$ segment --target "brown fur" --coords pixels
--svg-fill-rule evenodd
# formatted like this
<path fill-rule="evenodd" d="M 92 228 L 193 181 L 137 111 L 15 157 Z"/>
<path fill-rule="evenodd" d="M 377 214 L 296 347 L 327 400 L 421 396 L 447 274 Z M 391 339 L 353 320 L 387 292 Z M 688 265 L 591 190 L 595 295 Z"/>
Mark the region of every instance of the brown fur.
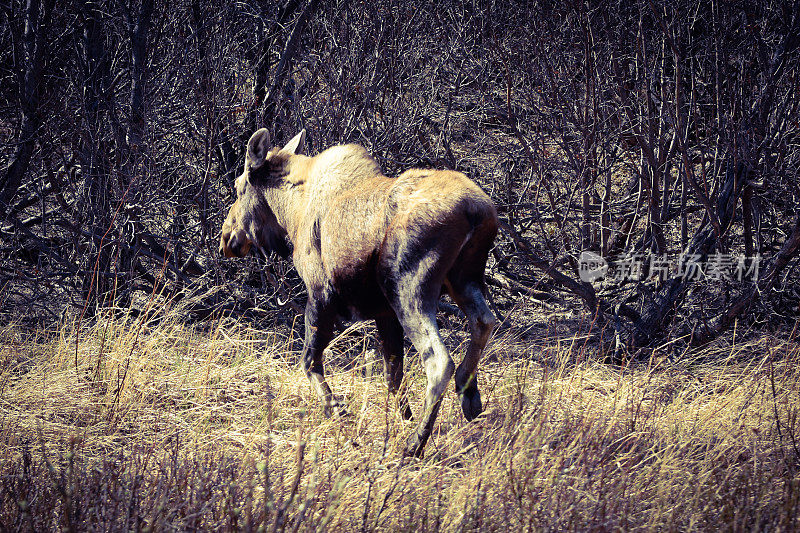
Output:
<path fill-rule="evenodd" d="M 488 196 L 463 174 L 451 171 L 412 169 L 395 178 L 386 177 L 362 146 L 350 145 L 332 147 L 313 157 L 303 155 L 305 130 L 292 139 L 283 149 L 270 149 L 267 130 L 258 130 L 249 141 L 244 173 L 236 179 L 237 197 L 223 226 L 220 250 L 226 257 L 243 256 L 255 247 L 288 255 L 287 239 L 293 244 L 293 261 L 308 290 L 304 363 L 309 377 L 328 414 L 341 407 L 324 378 L 322 352 L 332 337 L 336 315 L 375 320 L 384 354 L 390 390 L 399 391 L 403 374 L 403 332 L 408 336 L 421 355 L 428 380 L 425 405 L 416 430 L 408 440 L 407 452 L 419 456 L 431 431 L 446 384 L 454 373 L 465 416 L 471 420 L 482 411 L 476 376 L 477 363 L 496 320 L 485 303 L 483 272 L 498 226 L 496 211 Z M 457 371 L 439 335 L 435 317 L 438 298 L 446 289 L 470 320 L 471 341 L 464 360 Z M 404 416 L 411 416 L 404 394 L 399 397 Z"/>

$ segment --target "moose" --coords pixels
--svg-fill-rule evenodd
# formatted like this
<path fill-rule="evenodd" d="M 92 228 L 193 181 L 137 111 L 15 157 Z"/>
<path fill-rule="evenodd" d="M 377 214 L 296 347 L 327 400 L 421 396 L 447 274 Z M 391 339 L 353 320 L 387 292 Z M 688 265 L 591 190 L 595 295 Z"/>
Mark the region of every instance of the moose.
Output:
<path fill-rule="evenodd" d="M 476 373 L 478 362 L 497 320 L 486 303 L 485 266 L 498 229 L 497 211 L 491 200 L 471 179 L 456 171 L 411 169 L 392 179 L 384 175 L 376 162 L 361 145 L 350 144 L 331 147 L 312 157 L 305 155 L 305 129 L 280 148 L 271 148 L 269 131 L 260 128 L 248 141 L 243 173 L 235 179 L 236 198 L 222 227 L 220 251 L 225 257 L 245 257 L 252 249 L 288 258 L 289 254 L 308 292 L 305 314 L 305 334 L 302 359 L 308 379 L 323 405 L 325 417 L 346 412 L 324 378 L 323 351 L 332 339 L 338 318 L 375 320 L 389 391 L 396 396 L 401 415 L 407 420 L 413 418 L 403 386 L 404 332 L 421 356 L 427 382 L 423 409 L 415 429 L 406 442 L 405 454 L 419 457 L 432 431 L 447 384 L 453 376 L 464 416 L 471 421 L 483 411 Z M 446 291 L 463 312 L 469 321 L 470 341 L 464 358 L 457 369 L 440 335 L 436 319 L 439 298 Z"/>

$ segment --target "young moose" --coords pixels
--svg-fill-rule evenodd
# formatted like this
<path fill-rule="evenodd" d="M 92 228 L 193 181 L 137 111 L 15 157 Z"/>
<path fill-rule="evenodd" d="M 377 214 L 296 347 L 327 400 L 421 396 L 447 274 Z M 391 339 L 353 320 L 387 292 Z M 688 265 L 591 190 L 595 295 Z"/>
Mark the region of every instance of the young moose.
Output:
<path fill-rule="evenodd" d="M 445 389 L 455 370 L 455 385 L 465 417 L 471 421 L 483 411 L 476 375 L 477 364 L 496 321 L 485 300 L 484 268 L 498 228 L 497 214 L 491 199 L 464 175 L 459 172 L 412 169 L 395 178 L 386 177 L 361 145 L 334 146 L 313 157 L 304 156 L 305 129 L 282 148 L 271 148 L 268 130 L 260 129 L 249 139 L 244 171 L 235 181 L 237 197 L 222 228 L 220 252 L 227 257 L 244 257 L 253 247 L 287 257 L 290 251 L 286 238 L 293 244 L 293 262 L 307 288 L 308 298 L 305 314 L 305 340 L 302 357 L 307 375 L 328 416 L 342 408 L 324 378 L 323 351 L 332 338 L 337 315 L 375 320 L 385 362 L 385 372 L 391 393 L 399 392 L 403 376 L 403 335 L 404 331 L 421 356 L 428 381 L 423 410 L 414 433 L 407 440 L 406 454 L 419 456 L 431 433 Z M 436 321 L 437 301 L 445 290 L 468 317 L 471 337 L 465 358 L 457 370 L 440 336 Z M 402 392 L 398 402 L 406 420 L 412 417 L 407 400 Z"/>

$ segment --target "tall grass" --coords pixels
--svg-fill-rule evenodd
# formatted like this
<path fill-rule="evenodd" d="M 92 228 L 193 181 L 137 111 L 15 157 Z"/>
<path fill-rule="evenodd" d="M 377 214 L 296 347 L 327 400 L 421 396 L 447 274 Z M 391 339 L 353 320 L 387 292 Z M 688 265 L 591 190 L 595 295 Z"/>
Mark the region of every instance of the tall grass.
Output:
<path fill-rule="evenodd" d="M 564 339 L 526 344 L 507 334 L 494 337 L 480 377 L 486 413 L 474 423 L 465 423 L 453 391 L 449 390 L 423 460 L 401 459 L 401 448 L 413 425 L 397 415 L 376 361 L 359 337 L 344 336 L 332 345 L 328 368 L 332 387 L 348 401 L 350 417 L 325 419 L 297 360 L 297 339 L 289 332 L 256 331 L 226 319 L 201 332 L 168 317 L 156 322 L 103 319 L 76 338 L 74 326 L 36 336 L 10 327 L 0 332 L 0 530 L 163 530 L 167 529 L 282 530 L 509 530 L 552 529 L 605 530 L 800 529 L 800 423 L 800 351 L 794 342 L 766 335 L 742 344 L 722 343 L 674 361 L 659 358 L 622 369 L 593 362 L 584 343 Z M 410 358 L 408 383 L 415 412 L 419 412 L 423 380 L 417 358 Z"/>

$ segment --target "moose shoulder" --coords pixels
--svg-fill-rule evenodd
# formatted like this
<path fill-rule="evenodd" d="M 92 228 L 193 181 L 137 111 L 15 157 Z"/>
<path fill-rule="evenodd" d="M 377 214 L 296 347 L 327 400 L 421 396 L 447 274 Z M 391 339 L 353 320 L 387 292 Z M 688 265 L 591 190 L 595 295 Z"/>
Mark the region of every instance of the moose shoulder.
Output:
<path fill-rule="evenodd" d="M 399 392 L 403 376 L 403 334 L 407 335 L 421 356 L 427 379 L 426 396 L 416 429 L 408 439 L 406 453 L 420 455 L 432 429 L 447 384 L 455 372 L 455 385 L 465 417 L 470 421 L 483 411 L 476 373 L 478 361 L 496 321 L 485 301 L 484 268 L 498 228 L 496 209 L 488 196 L 467 177 L 459 172 L 413 169 L 395 178 L 387 178 L 362 146 L 352 145 L 334 146 L 313 157 L 304 156 L 305 129 L 282 148 L 271 148 L 268 130 L 260 129 L 249 139 L 244 171 L 236 180 L 237 197 L 222 228 L 220 251 L 227 257 L 244 256 L 254 247 L 287 257 L 290 253 L 287 240 L 293 244 L 292 260 L 308 290 L 303 361 L 310 381 L 328 416 L 341 408 L 324 377 L 323 351 L 331 340 L 337 315 L 375 319 L 384 358 L 389 390 Z M 435 317 L 439 297 L 445 290 L 468 317 L 471 337 L 465 357 L 457 369 L 440 337 Z M 404 417 L 411 418 L 411 412 L 403 392 L 398 399 Z"/>

